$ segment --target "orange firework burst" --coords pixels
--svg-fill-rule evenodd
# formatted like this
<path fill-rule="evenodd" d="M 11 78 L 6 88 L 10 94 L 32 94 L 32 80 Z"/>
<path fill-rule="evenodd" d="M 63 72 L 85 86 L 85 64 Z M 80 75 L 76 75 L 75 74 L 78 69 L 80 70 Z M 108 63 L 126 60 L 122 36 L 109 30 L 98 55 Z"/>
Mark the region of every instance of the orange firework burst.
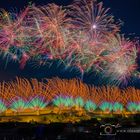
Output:
<path fill-rule="evenodd" d="M 47 83 L 43 82 L 44 81 L 40 82 L 36 79 L 33 79 L 29 80 L 25 79 L 17 78 L 15 82 L 4 83 L 0 83 L 0 100 L 2 104 L 2 102 L 7 106 L 11 105 L 16 109 L 20 109 L 20 105 L 22 108 L 27 107 L 29 106 L 27 106 L 30 102 L 31 104 L 30 108 L 35 108 L 39 107 L 38 109 L 43 107 L 44 108 L 49 103 L 53 104 L 54 103 L 59 106 L 61 104 L 68 106 L 72 106 L 76 105 L 74 103 L 81 106 L 82 107 L 84 107 L 84 103 L 88 102 L 91 104 L 93 103 L 99 107 L 99 106 L 104 104 L 119 105 L 123 106 L 127 108 L 127 105 L 130 103 L 140 104 L 140 90 L 138 89 L 133 88 L 133 87 L 125 89 L 120 89 L 117 87 L 96 87 L 90 86 L 77 79 L 66 80 L 64 79 L 55 78 L 51 79 L 47 79 Z"/>
<path fill-rule="evenodd" d="M 140 103 L 140 90 L 138 89 L 132 88 L 134 87 L 130 87 L 124 90 L 123 91 L 123 98 L 124 104 L 126 104 L 130 102 L 139 103 Z"/>
<path fill-rule="evenodd" d="M 5 103 L 8 105 L 13 101 L 11 100 L 16 98 L 14 97 L 18 96 L 13 92 L 13 88 L 7 83 L 3 82 L 4 83 L 0 83 L 0 99 Z"/>
<path fill-rule="evenodd" d="M 100 97 L 100 103 L 105 102 L 115 103 L 116 102 L 121 102 L 121 92 L 119 88 L 117 87 L 100 87 L 102 88 L 97 88 L 97 91 Z"/>
<path fill-rule="evenodd" d="M 76 98 L 77 97 L 81 97 L 85 100 L 87 100 L 90 93 L 90 88 L 79 80 L 74 79 L 68 80 L 61 79 L 55 78 L 54 79 L 48 80 L 48 81 L 47 85 L 49 86 L 53 93 L 54 90 L 55 94 L 53 95 L 57 96 L 55 95 L 59 96 L 59 95 L 72 97 Z"/>

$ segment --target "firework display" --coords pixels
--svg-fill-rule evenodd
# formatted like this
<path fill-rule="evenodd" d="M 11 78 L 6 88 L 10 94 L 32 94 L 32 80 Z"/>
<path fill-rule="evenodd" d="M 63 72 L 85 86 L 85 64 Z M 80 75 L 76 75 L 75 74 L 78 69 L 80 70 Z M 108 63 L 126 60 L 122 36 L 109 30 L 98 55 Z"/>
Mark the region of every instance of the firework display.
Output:
<path fill-rule="evenodd" d="M 140 112 L 140 91 L 139 89 L 131 88 L 122 90 L 117 87 L 97 87 L 89 86 L 76 79 L 67 80 L 55 78 L 56 79 L 47 79 L 48 81 L 47 83 L 36 81 L 38 80 L 34 79 L 30 81 L 26 79 L 22 79 L 18 78 L 15 82 L 5 83 L 1 83 L 0 86 L 0 113 L 2 113 L 10 109 L 14 112 L 19 112 L 17 113 L 23 112 L 28 110 L 33 111 L 46 110 L 50 107 L 54 108 L 58 108 L 61 110 L 67 109 L 80 110 L 84 110 L 88 112 L 95 112 L 102 111 L 102 113 L 109 112 L 119 113 L 121 114 L 125 112 L 136 113 Z"/>
<path fill-rule="evenodd" d="M 9 13 L 4 10 L 1 10 L 0 19 L 0 51 L 3 57 L 6 57 L 6 61 L 14 61 L 19 62 L 20 68 L 24 68 L 27 62 L 29 62 L 32 60 L 38 65 L 44 65 L 48 64 L 49 60 L 59 60 L 67 67 L 71 66 L 75 66 L 80 69 L 81 73 L 92 71 L 101 72 L 104 78 L 109 78 L 110 83 L 114 83 L 118 86 L 121 82 L 126 84 L 130 78 L 134 76 L 138 76 L 136 59 L 137 57 L 137 43 L 125 38 L 119 33 L 120 29 L 121 22 L 116 22 L 114 18 L 110 13 L 108 8 L 104 8 L 102 2 L 99 3 L 95 0 L 75 0 L 72 4 L 66 7 L 59 6 L 55 4 L 49 4 L 44 6 L 40 6 L 30 5 L 18 14 L 16 13 Z"/>

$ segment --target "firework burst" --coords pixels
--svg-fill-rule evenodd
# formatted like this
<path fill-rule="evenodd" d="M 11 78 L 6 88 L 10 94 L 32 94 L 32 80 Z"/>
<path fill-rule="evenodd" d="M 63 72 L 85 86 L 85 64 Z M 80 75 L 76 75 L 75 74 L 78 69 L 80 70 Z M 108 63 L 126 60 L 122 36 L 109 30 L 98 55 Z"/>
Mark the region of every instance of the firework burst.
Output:
<path fill-rule="evenodd" d="M 138 75 L 136 62 L 137 54 L 137 45 L 135 41 L 131 41 L 123 36 L 119 34 L 120 27 L 120 23 L 116 23 L 113 16 L 109 13 L 109 9 L 103 8 L 103 2 L 99 3 L 95 0 L 75 0 L 72 5 L 65 7 L 59 6 L 55 4 L 49 4 L 44 6 L 40 6 L 30 5 L 18 14 L 10 13 L 2 10 L 0 16 L 0 54 L 8 61 L 12 61 L 20 63 L 20 68 L 23 69 L 27 62 L 32 62 L 35 66 L 51 66 L 52 62 L 58 60 L 60 64 L 64 64 L 65 68 L 72 67 L 77 67 L 81 72 L 81 80 L 85 72 L 99 72 L 103 74 L 103 78 L 108 79 L 108 83 L 119 85 L 123 83 L 123 84 L 127 84 L 130 78 Z"/>
<path fill-rule="evenodd" d="M 55 78 L 57 79 L 48 79 L 47 83 L 36 81 L 38 80 L 34 79 L 30 81 L 26 79 L 18 79 L 14 82 L 8 83 L 4 83 L 4 82 L 0 84 L 0 111 L 1 113 L 5 111 L 9 108 L 13 111 L 16 112 L 22 112 L 28 110 L 26 109 L 34 110 L 38 110 L 46 109 L 49 105 L 57 107 L 61 109 L 67 108 L 71 109 L 74 108 L 79 110 L 84 109 L 89 112 L 98 110 L 99 109 L 103 111 L 104 112 L 116 112 L 120 113 L 125 110 L 132 112 L 138 112 L 140 111 L 139 107 L 140 103 L 140 90 L 138 89 L 133 88 L 129 88 L 122 90 L 117 87 L 92 87 L 85 84 L 78 80 L 74 79 L 68 80 L 61 79 Z"/>
<path fill-rule="evenodd" d="M 104 36 L 111 34 L 109 33 L 114 34 L 119 31 L 119 25 L 115 23 L 114 18 L 110 13 L 109 15 L 109 8 L 107 9 L 104 8 L 102 2 L 98 3 L 94 0 L 93 1 L 85 0 L 79 1 L 81 0 L 75 0 L 73 4 L 70 7 L 70 14 L 73 18 L 73 21 L 72 21 L 74 28 L 79 29 L 77 30 L 83 31 L 88 34 L 89 34 L 90 38 L 91 38 L 94 40 L 98 39 L 98 36 L 106 35 Z"/>

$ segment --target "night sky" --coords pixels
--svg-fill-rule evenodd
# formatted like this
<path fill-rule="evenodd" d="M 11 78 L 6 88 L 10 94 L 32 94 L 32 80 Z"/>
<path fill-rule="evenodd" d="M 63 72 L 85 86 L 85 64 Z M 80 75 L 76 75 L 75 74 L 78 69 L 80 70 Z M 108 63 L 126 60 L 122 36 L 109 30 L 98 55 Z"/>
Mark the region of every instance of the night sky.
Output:
<path fill-rule="evenodd" d="M 103 0 L 104 4 L 104 5 L 106 8 L 110 7 L 110 12 L 114 15 L 116 19 L 119 19 L 123 21 L 125 23 L 124 24 L 121 29 L 121 33 L 124 34 L 129 37 L 140 37 L 140 26 L 139 28 L 140 22 L 140 0 Z M 0 58 L 0 81 L 7 80 L 12 80 L 15 76 L 28 77 L 28 78 L 33 77 L 41 78 L 46 77 L 56 76 L 56 75 L 61 77 L 62 75 L 67 78 L 76 77 L 74 76 L 79 76 L 79 72 L 78 71 L 74 69 L 70 69 L 66 71 L 59 68 L 60 70 L 55 71 L 57 70 L 54 68 L 50 69 L 52 70 L 47 70 L 47 68 L 42 67 L 44 68 L 33 69 L 28 63 L 24 70 L 20 70 L 18 66 L 18 64 L 15 64 L 9 63 L 5 69 L 5 60 L 2 60 L 2 58 Z M 13 12 L 19 11 L 26 7 L 28 5 L 29 1 L 30 0 L 0 0 L 0 8 L 5 9 L 9 11 L 15 11 Z M 71 0 L 32 0 L 32 3 L 34 3 L 37 5 L 44 5 L 48 3 L 52 3 L 53 2 L 60 5 L 67 5 L 71 3 L 73 1 Z M 89 79 L 88 79 L 89 81 L 91 80 Z M 100 1 L 102 0 L 97 0 Z M 85 79 L 86 81 L 86 76 Z"/>

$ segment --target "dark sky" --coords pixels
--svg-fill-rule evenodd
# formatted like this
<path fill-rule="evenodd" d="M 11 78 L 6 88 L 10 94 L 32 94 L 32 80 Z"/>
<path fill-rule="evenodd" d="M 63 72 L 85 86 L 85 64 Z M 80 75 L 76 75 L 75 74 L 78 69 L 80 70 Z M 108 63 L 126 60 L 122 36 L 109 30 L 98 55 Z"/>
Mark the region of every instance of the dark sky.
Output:
<path fill-rule="evenodd" d="M 136 33 L 132 36 L 139 37 L 140 37 L 140 0 L 103 0 L 104 4 L 106 8 L 110 7 L 110 11 L 116 18 L 117 19 L 121 19 L 124 23 L 124 24 L 121 29 L 122 29 L 122 31 L 120 31 L 128 36 L 131 33 Z M 50 76 L 52 73 L 47 72 L 45 68 L 40 69 L 36 70 L 32 69 L 31 68 L 27 66 L 24 70 L 21 70 L 19 69 L 17 64 L 8 64 L 8 65 L 5 70 L 4 68 L 3 61 L 0 57 L 0 81 L 4 80 L 11 79 L 17 75 L 17 76 L 34 77 L 39 77 L 41 78 L 46 76 Z M 0 7 L 9 11 L 17 11 L 21 10 L 27 6 L 29 2 L 29 0 L 0 0 Z M 32 0 L 32 3 L 34 3 L 37 5 L 43 5 L 52 2 L 56 3 L 60 5 L 67 5 L 71 3 L 73 1 L 71 0 Z M 70 72 L 66 73 L 63 71 L 64 72 L 66 77 L 68 77 L 70 76 Z M 56 74 L 56 75 L 60 75 L 61 72 L 62 74 L 62 71 L 58 71 Z M 53 69 L 50 71 L 54 71 Z M 78 75 L 76 72 L 74 73 Z M 103 1 L 102 0 L 98 0 L 101 1 Z"/>

